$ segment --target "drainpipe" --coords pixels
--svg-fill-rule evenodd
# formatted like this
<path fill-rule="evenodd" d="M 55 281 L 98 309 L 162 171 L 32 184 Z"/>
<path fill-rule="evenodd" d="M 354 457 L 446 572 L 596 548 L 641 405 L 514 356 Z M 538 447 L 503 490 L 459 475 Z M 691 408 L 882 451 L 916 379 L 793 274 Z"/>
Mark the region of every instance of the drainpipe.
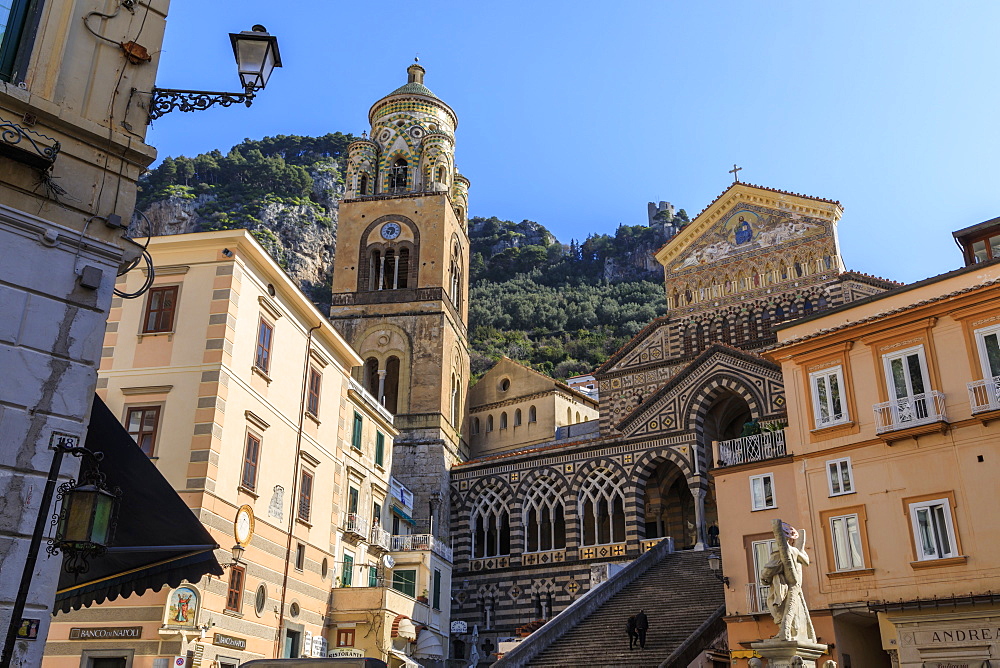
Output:
<path fill-rule="evenodd" d="M 285 607 L 294 525 L 298 510 L 296 497 L 299 477 L 299 463 L 305 411 L 305 403 L 310 365 L 311 343 L 313 332 L 321 327 L 322 322 L 308 330 L 300 397 L 300 406 L 293 469 L 293 477 L 290 498 L 290 507 L 287 537 L 279 611 L 279 623 L 276 636 L 274 658 L 279 658 L 281 653 L 282 637 L 285 621 Z"/>

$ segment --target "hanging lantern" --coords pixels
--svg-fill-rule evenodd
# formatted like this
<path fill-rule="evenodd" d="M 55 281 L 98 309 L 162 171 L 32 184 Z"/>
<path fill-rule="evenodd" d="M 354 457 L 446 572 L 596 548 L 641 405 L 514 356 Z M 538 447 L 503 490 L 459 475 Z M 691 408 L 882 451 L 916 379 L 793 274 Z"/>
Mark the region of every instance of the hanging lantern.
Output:
<path fill-rule="evenodd" d="M 104 553 L 113 540 L 120 490 L 111 490 L 106 486 L 103 473 L 95 469 L 83 474 L 81 482 L 68 481 L 59 487 L 57 499 L 62 501 L 61 509 L 54 517 L 55 533 L 47 548 L 49 554 L 57 554 L 61 551 L 64 555 L 64 567 L 67 572 L 77 574 L 85 572 L 89 569 L 89 559 Z"/>
<path fill-rule="evenodd" d="M 230 34 L 232 45 L 237 62 L 240 79 L 245 89 L 254 91 L 265 87 L 274 68 L 282 66 L 276 38 L 268 33 L 262 25 L 254 25 L 251 31 Z"/>

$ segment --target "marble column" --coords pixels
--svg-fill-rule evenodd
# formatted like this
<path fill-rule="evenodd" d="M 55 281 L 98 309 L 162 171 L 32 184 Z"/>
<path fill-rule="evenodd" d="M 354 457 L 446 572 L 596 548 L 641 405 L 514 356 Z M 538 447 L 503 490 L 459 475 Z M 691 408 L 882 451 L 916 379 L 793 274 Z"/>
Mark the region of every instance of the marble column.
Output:
<path fill-rule="evenodd" d="M 699 483 L 695 483 L 690 486 L 690 490 L 694 499 L 696 534 L 696 543 L 694 549 L 698 551 L 704 550 L 706 545 L 705 504 L 706 490 L 701 487 Z"/>

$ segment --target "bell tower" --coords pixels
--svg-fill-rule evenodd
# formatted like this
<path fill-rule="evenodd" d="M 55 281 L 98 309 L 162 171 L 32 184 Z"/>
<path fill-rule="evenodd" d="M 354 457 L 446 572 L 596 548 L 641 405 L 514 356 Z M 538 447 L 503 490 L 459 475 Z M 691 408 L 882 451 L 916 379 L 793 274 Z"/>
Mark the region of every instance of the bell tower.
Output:
<path fill-rule="evenodd" d="M 355 378 L 395 416 L 395 425 L 401 432 L 394 444 L 394 476 L 414 493 L 414 512 L 418 519 L 434 520 L 430 531 L 445 539 L 448 533 L 448 472 L 454 463 L 467 459 L 468 448 L 461 436 L 470 366 L 467 337 L 469 242 L 467 231 L 467 196 L 469 181 L 458 173 L 454 160 L 455 132 L 458 122 L 455 112 L 423 84 L 425 69 L 416 62 L 407 68 L 408 82 L 374 103 L 369 112 L 370 135 L 349 144 L 345 197 L 340 206 L 330 319 L 366 362 Z"/>

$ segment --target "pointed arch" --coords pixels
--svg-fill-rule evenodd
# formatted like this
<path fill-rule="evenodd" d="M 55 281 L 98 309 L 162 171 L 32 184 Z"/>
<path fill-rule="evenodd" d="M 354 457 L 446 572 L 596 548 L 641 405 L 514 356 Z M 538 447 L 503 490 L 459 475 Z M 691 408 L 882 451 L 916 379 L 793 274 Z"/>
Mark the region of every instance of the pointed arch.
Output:
<path fill-rule="evenodd" d="M 471 554 L 473 558 L 483 558 L 510 554 L 510 491 L 504 486 L 493 484 L 483 486 L 475 498 L 470 515 L 470 528 L 472 536 Z"/>
<path fill-rule="evenodd" d="M 525 533 L 524 540 L 524 548 L 527 553 L 566 548 L 566 531 L 565 486 L 556 478 L 542 475 L 535 479 L 530 487 L 526 488 L 522 505 L 521 518 Z"/>
<path fill-rule="evenodd" d="M 582 524 L 581 545 L 597 545 L 625 542 L 625 478 L 618 469 L 604 466 L 596 466 L 583 477 L 579 486 L 578 503 L 578 515 Z"/>

